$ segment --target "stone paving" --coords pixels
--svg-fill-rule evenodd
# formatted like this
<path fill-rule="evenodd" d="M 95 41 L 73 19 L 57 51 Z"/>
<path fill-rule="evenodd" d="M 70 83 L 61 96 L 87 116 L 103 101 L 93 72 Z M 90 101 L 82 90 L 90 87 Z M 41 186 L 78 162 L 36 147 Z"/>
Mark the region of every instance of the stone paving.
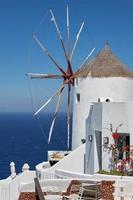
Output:
<path fill-rule="evenodd" d="M 101 199 L 99 200 L 114 200 L 113 196 L 114 188 L 113 183 L 114 185 L 115 181 L 102 181 L 101 188 Z M 33 192 L 22 192 L 20 195 L 19 200 L 36 200 L 35 195 L 35 193 Z"/>

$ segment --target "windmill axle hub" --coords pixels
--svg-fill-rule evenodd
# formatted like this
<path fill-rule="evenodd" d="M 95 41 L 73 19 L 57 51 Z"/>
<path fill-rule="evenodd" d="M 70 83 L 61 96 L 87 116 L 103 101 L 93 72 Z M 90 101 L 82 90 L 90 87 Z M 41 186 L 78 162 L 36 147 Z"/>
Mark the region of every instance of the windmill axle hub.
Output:
<path fill-rule="evenodd" d="M 73 75 L 69 75 L 69 76 L 64 77 L 64 84 L 69 84 L 74 85 L 74 80 Z"/>

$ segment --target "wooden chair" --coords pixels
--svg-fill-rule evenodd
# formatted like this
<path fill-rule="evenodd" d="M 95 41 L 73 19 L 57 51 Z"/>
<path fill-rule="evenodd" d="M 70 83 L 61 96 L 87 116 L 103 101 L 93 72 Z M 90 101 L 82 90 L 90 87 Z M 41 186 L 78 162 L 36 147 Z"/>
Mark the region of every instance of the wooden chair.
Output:
<path fill-rule="evenodd" d="M 87 181 L 85 182 L 81 182 L 80 184 L 76 185 L 75 184 L 71 185 L 70 194 L 68 195 L 63 195 L 63 200 L 97 200 L 101 198 L 101 182 Z M 75 193 L 74 191 L 75 189 Z M 77 191 L 79 192 L 76 192 Z"/>
<path fill-rule="evenodd" d="M 71 192 L 69 196 L 63 195 L 63 196 L 62 200 L 81 200 L 82 199 L 83 191 L 84 190 L 82 186 L 78 185 L 72 185 L 71 190 Z"/>

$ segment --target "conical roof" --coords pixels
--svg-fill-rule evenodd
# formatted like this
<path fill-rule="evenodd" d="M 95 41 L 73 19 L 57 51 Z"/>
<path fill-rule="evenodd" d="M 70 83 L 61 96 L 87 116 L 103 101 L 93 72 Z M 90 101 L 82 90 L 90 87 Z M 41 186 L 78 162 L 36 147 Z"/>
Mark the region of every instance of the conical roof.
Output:
<path fill-rule="evenodd" d="M 107 42 L 104 47 L 94 59 L 89 63 L 85 66 L 79 69 L 76 73 L 76 77 L 132 77 L 133 79 L 133 71 L 129 71 L 125 64 L 122 63 L 112 52 Z"/>

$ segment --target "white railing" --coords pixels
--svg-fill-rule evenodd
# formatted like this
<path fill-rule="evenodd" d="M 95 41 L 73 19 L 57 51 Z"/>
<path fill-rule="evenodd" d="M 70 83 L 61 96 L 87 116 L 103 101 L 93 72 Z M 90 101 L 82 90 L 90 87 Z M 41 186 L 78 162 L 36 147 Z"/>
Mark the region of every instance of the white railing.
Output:
<path fill-rule="evenodd" d="M 0 200 L 18 200 L 19 195 L 20 191 L 20 185 L 21 183 L 32 182 L 35 176 L 35 172 L 33 171 L 24 171 L 24 172 L 19 174 L 14 178 L 9 177 L 6 179 L 0 181 Z"/>
<path fill-rule="evenodd" d="M 56 173 L 50 172 L 44 171 L 46 172 L 42 172 L 41 175 L 40 180 L 47 179 L 56 179 L 55 174 Z"/>
<path fill-rule="evenodd" d="M 0 184 L 0 200 L 10 200 L 10 188 L 9 184 Z"/>
<path fill-rule="evenodd" d="M 98 181 L 96 180 L 97 178 L 93 175 L 83 174 L 71 172 L 63 170 L 58 169 L 56 170 L 55 171 L 55 175 L 57 178 L 70 179 L 92 179 Z"/>
<path fill-rule="evenodd" d="M 33 183 L 27 183 L 29 184 L 25 183 L 21 183 L 19 189 L 20 194 L 22 192 L 35 192 L 35 184 Z"/>
<path fill-rule="evenodd" d="M 121 179 L 122 180 L 117 181 L 119 180 L 116 180 L 114 186 L 115 190 L 113 194 L 114 198 L 114 200 L 122 199 L 127 200 L 133 200 L 133 180 L 125 180 L 125 181 Z"/>
<path fill-rule="evenodd" d="M 51 180 L 46 179 L 48 180 L 40 181 L 39 182 L 43 192 L 46 191 L 50 190 L 55 191 L 53 190 L 57 191 L 55 190 L 62 191 L 66 191 L 67 188 L 71 181 L 72 180 L 64 180 L 60 179 L 62 180 L 57 179 L 53 180 L 49 179 Z M 24 183 L 20 185 L 20 192 L 33 192 L 35 191 L 34 187 L 34 183 L 30 183 L 28 184 Z"/>

